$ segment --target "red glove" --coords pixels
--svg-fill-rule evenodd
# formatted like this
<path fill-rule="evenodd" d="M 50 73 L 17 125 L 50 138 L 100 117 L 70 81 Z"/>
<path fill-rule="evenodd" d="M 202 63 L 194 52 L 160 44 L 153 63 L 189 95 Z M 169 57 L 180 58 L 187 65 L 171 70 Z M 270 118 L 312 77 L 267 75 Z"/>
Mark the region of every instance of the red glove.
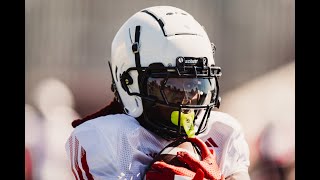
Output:
<path fill-rule="evenodd" d="M 216 180 L 225 180 L 224 176 L 222 175 L 218 166 L 216 162 L 216 155 L 214 151 L 210 152 L 206 145 L 203 141 L 196 137 L 194 138 L 188 138 L 189 141 L 193 142 L 200 148 L 201 152 L 201 161 L 195 158 L 186 152 L 181 151 L 177 153 L 177 158 L 182 162 L 186 163 L 191 169 L 188 169 L 184 167 L 180 167 L 168 164 L 163 161 L 157 161 L 152 165 L 150 170 L 146 173 L 146 180 L 162 180 L 164 179 L 169 180 L 173 180 L 176 175 L 185 176 L 192 178 L 192 180 L 201 180 L 205 179 Z"/>

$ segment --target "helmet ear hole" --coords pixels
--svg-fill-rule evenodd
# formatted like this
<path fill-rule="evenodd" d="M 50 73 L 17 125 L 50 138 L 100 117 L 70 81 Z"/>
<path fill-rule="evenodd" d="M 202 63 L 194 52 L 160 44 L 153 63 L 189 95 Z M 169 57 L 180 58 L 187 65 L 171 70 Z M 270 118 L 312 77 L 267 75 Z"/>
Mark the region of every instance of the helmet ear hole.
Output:
<path fill-rule="evenodd" d="M 133 80 L 129 73 L 125 71 L 121 76 L 120 74 L 120 80 L 122 88 L 127 92 L 129 92 L 128 85 L 129 85 L 133 84 Z"/>

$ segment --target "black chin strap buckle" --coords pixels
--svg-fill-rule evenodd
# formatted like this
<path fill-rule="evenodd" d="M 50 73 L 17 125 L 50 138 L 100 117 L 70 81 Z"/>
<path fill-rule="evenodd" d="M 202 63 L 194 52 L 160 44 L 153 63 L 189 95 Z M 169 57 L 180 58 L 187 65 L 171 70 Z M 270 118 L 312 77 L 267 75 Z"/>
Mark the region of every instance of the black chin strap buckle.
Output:
<path fill-rule="evenodd" d="M 134 42 L 132 45 L 132 50 L 134 54 L 138 53 L 139 51 L 139 43 L 138 42 Z"/>

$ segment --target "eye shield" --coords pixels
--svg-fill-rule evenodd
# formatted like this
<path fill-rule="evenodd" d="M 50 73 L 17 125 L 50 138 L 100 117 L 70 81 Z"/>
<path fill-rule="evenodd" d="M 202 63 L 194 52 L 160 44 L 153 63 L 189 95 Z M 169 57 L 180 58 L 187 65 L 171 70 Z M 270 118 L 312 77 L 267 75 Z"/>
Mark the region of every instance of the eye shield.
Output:
<path fill-rule="evenodd" d="M 159 101 L 165 102 L 167 104 L 197 105 L 201 105 L 205 103 L 209 103 L 214 96 L 215 95 L 216 87 L 215 79 L 201 78 L 156 78 L 150 77 L 147 81 L 147 95 L 155 98 Z"/>

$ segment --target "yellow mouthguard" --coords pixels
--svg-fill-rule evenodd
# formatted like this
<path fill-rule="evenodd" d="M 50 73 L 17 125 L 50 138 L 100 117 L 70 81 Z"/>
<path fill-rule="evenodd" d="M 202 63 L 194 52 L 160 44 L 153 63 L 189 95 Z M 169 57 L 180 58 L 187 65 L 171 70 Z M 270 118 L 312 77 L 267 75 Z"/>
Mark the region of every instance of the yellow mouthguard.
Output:
<path fill-rule="evenodd" d="M 189 138 L 195 137 L 194 123 L 193 125 L 193 123 L 195 114 L 192 110 L 192 112 L 186 114 L 182 112 L 180 114 L 180 126 L 183 126 L 184 129 Z M 171 121 L 174 125 L 178 126 L 178 122 L 179 118 L 178 113 L 179 115 L 179 111 L 173 111 L 171 114 Z"/>

